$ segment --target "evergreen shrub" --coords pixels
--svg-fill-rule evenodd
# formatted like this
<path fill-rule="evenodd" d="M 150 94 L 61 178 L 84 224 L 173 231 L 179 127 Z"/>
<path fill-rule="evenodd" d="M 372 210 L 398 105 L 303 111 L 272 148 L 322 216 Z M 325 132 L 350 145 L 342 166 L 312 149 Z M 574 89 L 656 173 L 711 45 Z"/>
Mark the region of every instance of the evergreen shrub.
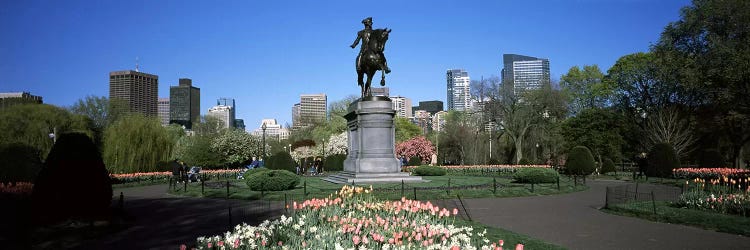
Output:
<path fill-rule="evenodd" d="M 668 177 L 672 176 L 673 169 L 679 168 L 680 164 L 679 160 L 674 149 L 670 144 L 666 143 L 661 143 L 654 145 L 648 154 L 647 158 L 648 163 L 646 171 L 646 175 L 652 177 Z"/>
<path fill-rule="evenodd" d="M 600 174 L 604 174 L 612 172 L 616 172 L 616 168 L 614 162 L 609 158 L 605 158 L 603 161 L 603 165 L 600 172 L 602 173 Z"/>
<path fill-rule="evenodd" d="M 296 171 L 296 163 L 289 153 L 285 152 L 279 152 L 271 158 L 272 162 L 268 167 L 269 169 L 280 170 L 286 170 L 290 172 L 295 173 Z"/>
<path fill-rule="evenodd" d="M 342 154 L 335 154 L 337 155 L 333 155 L 327 156 L 324 165 L 324 171 L 342 171 L 343 169 L 344 162 L 347 156 L 348 155 Z"/>
<path fill-rule="evenodd" d="M 245 176 L 248 185 L 251 190 L 258 191 L 281 191 L 293 189 L 300 183 L 300 177 L 296 175 L 296 174 L 286 170 L 259 170 Z"/>
<path fill-rule="evenodd" d="M 419 166 L 423 163 L 422 162 L 420 158 L 420 157 L 415 155 L 415 156 L 410 157 L 407 164 L 409 165 L 407 166 Z"/>
<path fill-rule="evenodd" d="M 583 146 L 576 146 L 569 152 L 568 157 L 565 163 L 565 170 L 567 174 L 572 175 L 589 175 L 595 171 L 595 162 L 592 155 L 590 151 L 587 147 Z"/>

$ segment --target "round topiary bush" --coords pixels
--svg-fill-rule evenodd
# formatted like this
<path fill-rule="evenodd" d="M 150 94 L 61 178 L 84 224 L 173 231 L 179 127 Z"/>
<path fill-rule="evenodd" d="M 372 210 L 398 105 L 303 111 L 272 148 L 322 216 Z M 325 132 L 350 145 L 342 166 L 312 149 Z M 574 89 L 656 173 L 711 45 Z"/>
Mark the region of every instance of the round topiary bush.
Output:
<path fill-rule="evenodd" d="M 292 173 L 296 172 L 296 166 L 297 164 L 288 152 L 279 152 L 271 158 L 272 163 L 267 166 L 271 169 L 280 170 L 286 170 L 292 172 Z"/>
<path fill-rule="evenodd" d="M 260 191 L 280 191 L 293 189 L 300 183 L 300 177 L 290 171 L 284 170 L 260 170 L 245 176 L 247 184 L 251 190 Z"/>
<path fill-rule="evenodd" d="M 342 154 L 335 154 L 337 155 L 333 155 L 327 156 L 324 165 L 324 170 L 327 171 L 342 171 L 343 169 L 344 162 L 347 156 L 348 155 Z"/>
<path fill-rule="evenodd" d="M 409 165 L 407 166 L 419 166 L 423 163 L 422 162 L 420 158 L 420 157 L 415 155 L 415 156 L 410 157 L 407 164 Z"/>
<path fill-rule="evenodd" d="M 600 172 L 602 173 L 600 174 L 604 174 L 612 172 L 616 172 L 616 168 L 614 163 L 611 159 L 607 158 L 606 157 L 603 161 L 603 165 Z"/>
<path fill-rule="evenodd" d="M 412 172 L 414 175 L 421 176 L 442 176 L 447 174 L 447 172 L 444 168 L 435 166 L 428 166 L 424 165 L 426 166 L 420 166 L 413 169 Z"/>
<path fill-rule="evenodd" d="M 110 206 L 112 198 L 112 182 L 101 155 L 91 139 L 87 135 L 80 133 L 71 133 L 69 134 L 62 134 L 52 148 L 36 180 L 32 193 L 32 213 L 39 224 L 52 224 L 69 219 L 90 221 L 107 219 L 110 214 Z"/>
<path fill-rule="evenodd" d="M 243 173 L 243 179 L 248 180 L 246 179 L 250 178 L 250 175 L 252 175 L 256 173 L 266 171 L 270 171 L 270 169 L 264 167 L 261 167 L 257 168 L 249 169 Z"/>
<path fill-rule="evenodd" d="M 674 148 L 670 144 L 666 143 L 661 143 L 654 145 L 650 152 L 648 153 L 646 175 L 652 177 L 670 177 L 672 174 L 674 168 L 679 168 L 680 164 L 679 160 L 676 154 Z"/>
<path fill-rule="evenodd" d="M 566 173 L 570 175 L 589 175 L 595 171 L 595 162 L 592 155 L 590 151 L 587 147 L 583 146 L 577 146 L 572 149 L 569 153 L 565 165 Z"/>
<path fill-rule="evenodd" d="M 513 179 L 519 183 L 531 183 L 535 184 L 542 183 L 553 183 L 557 181 L 559 174 L 554 169 L 550 168 L 535 168 L 521 168 L 516 171 L 513 175 Z"/>
<path fill-rule="evenodd" d="M 699 160 L 699 167 L 704 168 L 720 168 L 725 166 L 725 160 L 723 156 L 718 150 L 714 149 L 708 149 L 703 152 L 700 156 L 701 156 Z"/>

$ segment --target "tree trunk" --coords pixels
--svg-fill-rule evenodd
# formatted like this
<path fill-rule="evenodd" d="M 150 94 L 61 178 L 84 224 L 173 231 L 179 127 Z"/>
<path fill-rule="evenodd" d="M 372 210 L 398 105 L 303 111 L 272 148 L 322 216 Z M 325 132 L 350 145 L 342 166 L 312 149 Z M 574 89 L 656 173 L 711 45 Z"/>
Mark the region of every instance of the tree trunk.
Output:
<path fill-rule="evenodd" d="M 522 150 L 522 140 L 519 136 L 519 138 L 516 138 L 515 142 L 516 154 L 516 158 L 515 163 L 518 164 L 519 164 L 520 158 L 521 160 L 523 155 Z"/>

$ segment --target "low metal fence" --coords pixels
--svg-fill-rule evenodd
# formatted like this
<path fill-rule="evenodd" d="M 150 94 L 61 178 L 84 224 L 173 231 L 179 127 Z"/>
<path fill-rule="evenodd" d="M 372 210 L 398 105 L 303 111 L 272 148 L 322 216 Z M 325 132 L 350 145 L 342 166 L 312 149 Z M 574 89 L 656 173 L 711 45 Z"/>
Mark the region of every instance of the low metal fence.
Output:
<path fill-rule="evenodd" d="M 610 186 L 606 188 L 605 201 L 605 208 L 610 208 L 616 206 L 621 206 L 641 211 L 654 212 L 652 213 L 657 214 L 657 202 L 673 202 L 678 201 L 683 190 L 680 188 L 672 186 L 648 184 L 641 184 L 637 183 L 617 186 Z"/>

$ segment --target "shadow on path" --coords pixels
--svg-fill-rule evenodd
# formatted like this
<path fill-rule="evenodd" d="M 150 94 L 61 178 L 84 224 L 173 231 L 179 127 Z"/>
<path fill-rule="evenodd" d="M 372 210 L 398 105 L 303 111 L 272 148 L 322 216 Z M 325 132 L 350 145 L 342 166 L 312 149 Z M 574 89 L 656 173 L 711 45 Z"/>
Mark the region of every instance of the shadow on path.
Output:
<path fill-rule="evenodd" d="M 245 223 L 252 225 L 256 225 L 266 219 L 272 219 L 281 215 L 283 211 L 283 202 L 229 200 L 206 198 L 193 198 L 174 196 L 166 193 L 167 185 L 155 185 L 114 190 L 117 198 L 121 191 L 125 197 L 124 207 L 128 228 L 114 234 L 82 244 L 80 249 L 179 249 L 180 244 L 185 244 L 189 247 L 194 244 L 197 237 L 222 234 L 238 224 Z M 231 206 L 231 221 L 228 213 Z"/>

